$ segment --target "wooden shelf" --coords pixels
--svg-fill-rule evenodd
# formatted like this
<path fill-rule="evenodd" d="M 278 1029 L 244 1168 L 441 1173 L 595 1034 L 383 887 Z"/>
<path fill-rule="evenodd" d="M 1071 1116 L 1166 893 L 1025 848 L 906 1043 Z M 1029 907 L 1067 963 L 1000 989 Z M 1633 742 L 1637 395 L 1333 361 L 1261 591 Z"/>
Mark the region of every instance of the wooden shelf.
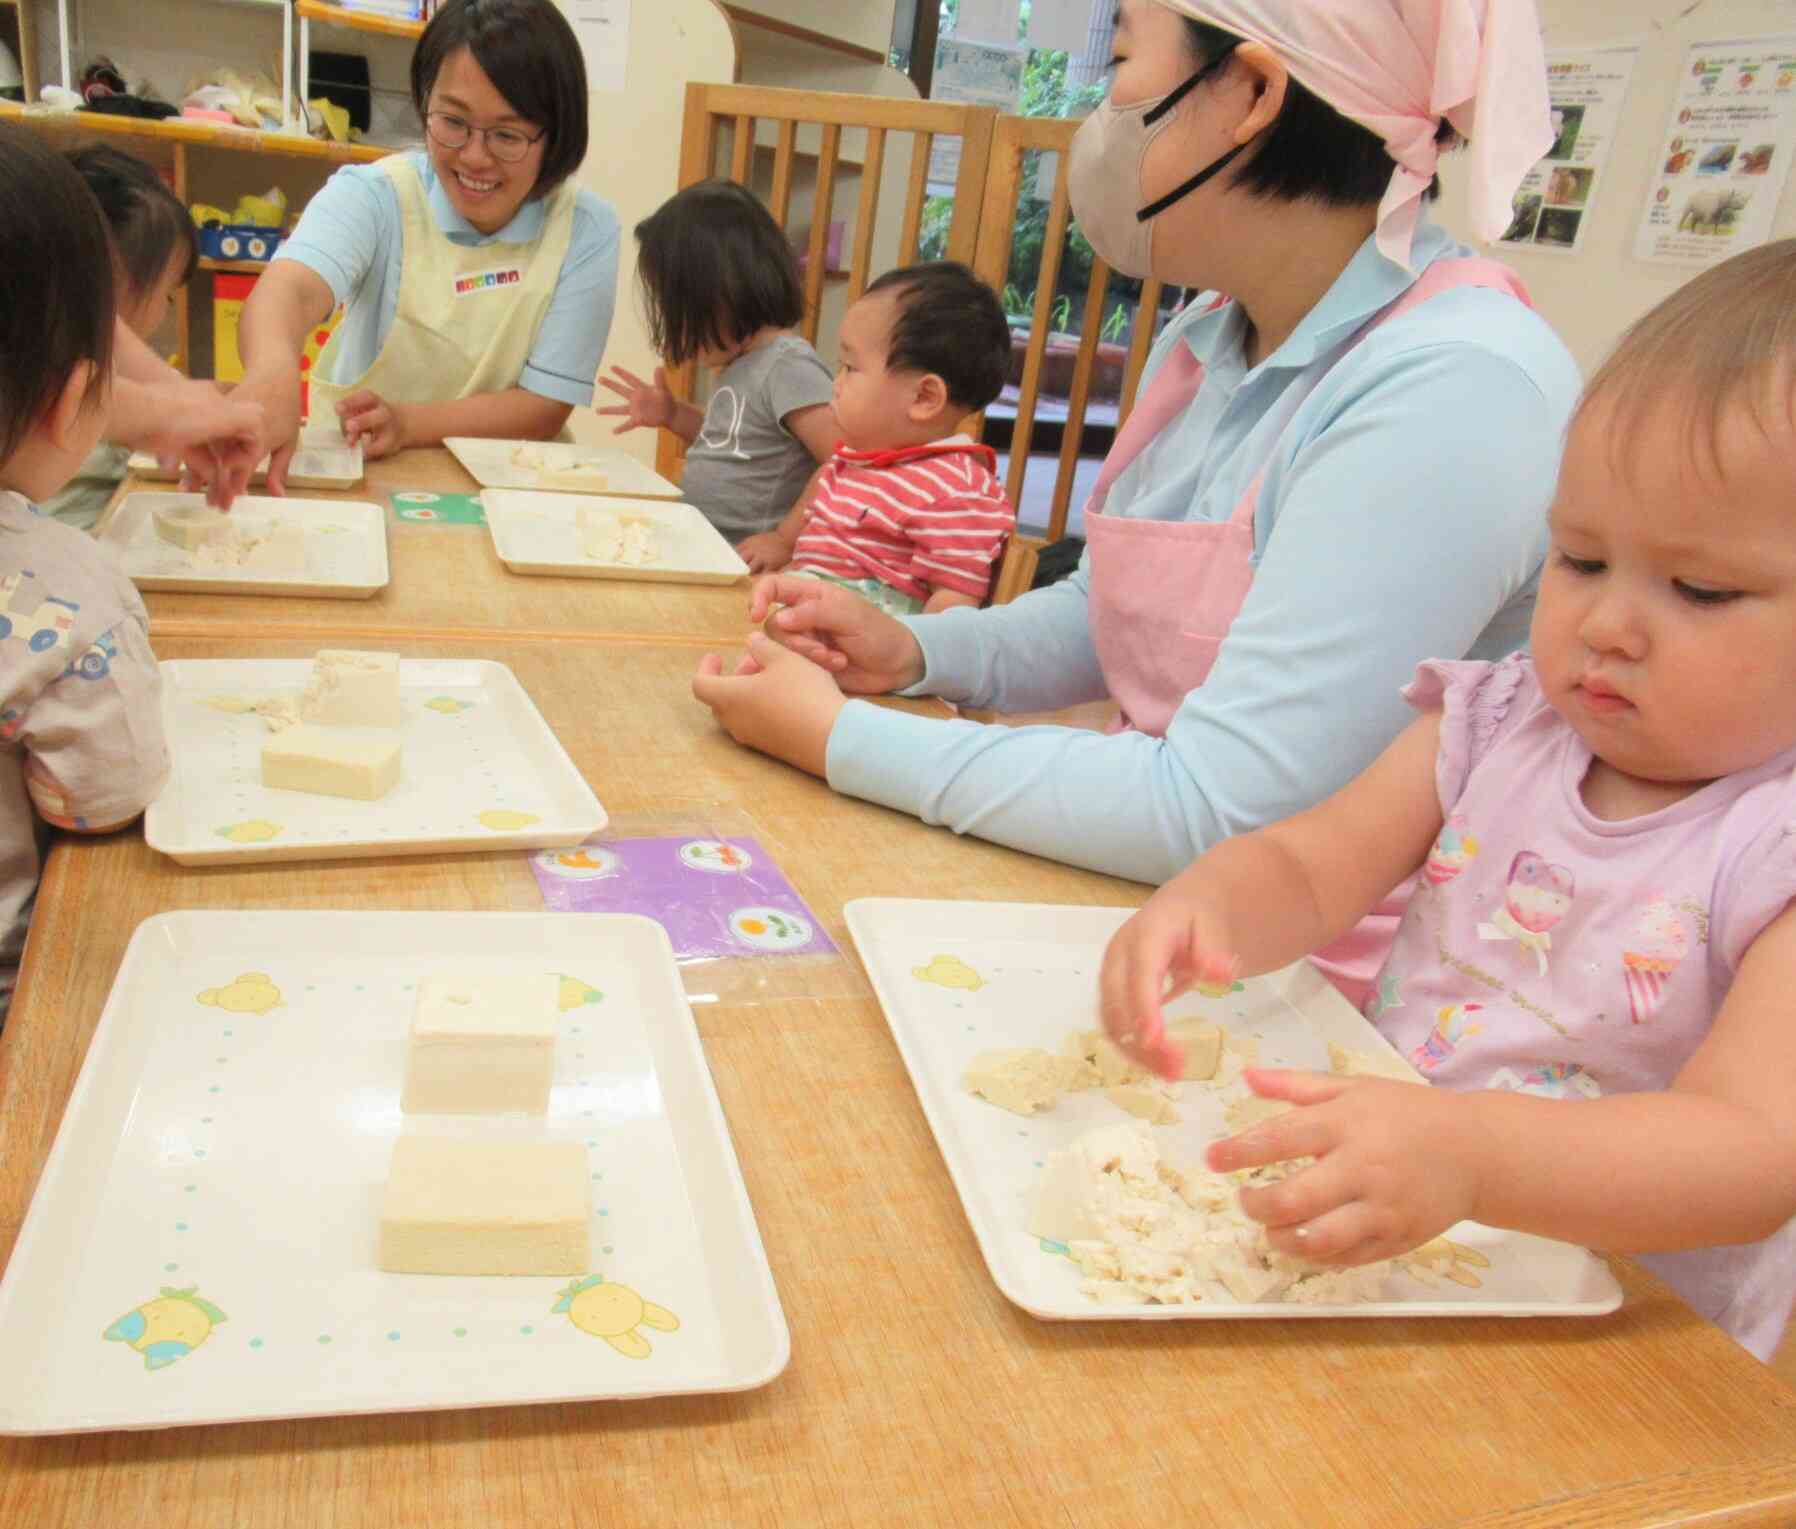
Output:
<path fill-rule="evenodd" d="M 301 136 L 266 132 L 183 118 L 156 120 L 121 117 L 85 111 L 71 112 L 28 111 L 17 103 L 0 101 L 0 120 L 18 122 L 52 132 L 147 139 L 204 148 L 322 160 L 334 163 L 371 162 L 396 151 L 390 147 L 366 144 L 342 144 Z"/>
<path fill-rule="evenodd" d="M 326 0 L 296 0 L 295 12 L 300 17 L 326 24 L 388 36 L 411 39 L 421 36 L 426 23 L 396 20 L 371 14 L 346 11 Z"/>

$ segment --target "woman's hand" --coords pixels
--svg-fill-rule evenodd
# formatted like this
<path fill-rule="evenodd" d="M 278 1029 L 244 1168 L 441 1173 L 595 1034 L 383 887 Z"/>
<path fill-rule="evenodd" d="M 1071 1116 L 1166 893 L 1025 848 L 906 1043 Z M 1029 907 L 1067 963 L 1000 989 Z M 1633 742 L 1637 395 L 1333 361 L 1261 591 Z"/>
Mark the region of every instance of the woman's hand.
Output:
<path fill-rule="evenodd" d="M 1170 1080 L 1182 1075 L 1183 1049 L 1166 1035 L 1162 1007 L 1201 982 L 1231 983 L 1239 970 L 1223 920 L 1203 897 L 1200 861 L 1163 886 L 1111 939 L 1103 957 L 1099 985 L 1101 1022 L 1107 1035 L 1131 1060 Z"/>
<path fill-rule="evenodd" d="M 750 536 L 737 545 L 736 549 L 752 573 L 771 573 L 783 567 L 791 560 L 793 549 L 777 531 L 767 531 Z"/>
<path fill-rule="evenodd" d="M 676 402 L 668 385 L 665 366 L 655 367 L 653 383 L 647 382 L 621 366 L 613 365 L 613 376 L 600 376 L 599 384 L 626 400 L 623 404 L 599 408 L 595 412 L 602 416 L 622 417 L 624 422 L 615 428 L 614 434 L 621 434 L 636 428 L 672 428 L 676 413 Z"/>
<path fill-rule="evenodd" d="M 366 459 L 377 459 L 394 454 L 409 444 L 406 410 L 403 405 L 392 403 L 370 390 L 362 389 L 349 394 L 337 404 L 336 410 L 345 440 L 351 447 L 360 442 Z"/>
<path fill-rule="evenodd" d="M 165 466 L 180 464 L 184 488 L 204 488 L 210 505 L 225 510 L 244 489 L 260 456 L 265 424 L 264 409 L 236 395 L 227 396 L 210 382 L 183 379 L 153 384 L 143 389 L 144 397 L 154 402 L 150 423 L 130 444 L 154 453 Z"/>
<path fill-rule="evenodd" d="M 756 632 L 748 638 L 748 653 L 728 676 L 718 655 L 705 655 L 692 684 L 695 697 L 711 708 L 721 724 L 735 741 L 825 778 L 828 738 L 846 699 L 828 674 Z"/>
<path fill-rule="evenodd" d="M 1487 1145 L 1473 1125 L 1469 1099 L 1423 1085 L 1369 1078 L 1348 1079 L 1307 1072 L 1249 1069 L 1244 1078 L 1258 1096 L 1291 1102 L 1295 1107 L 1209 1148 L 1206 1159 L 1212 1171 L 1228 1172 L 1300 1158 L 1316 1159 L 1276 1185 L 1242 1190 L 1243 1211 L 1264 1225 L 1272 1248 L 1322 1264 L 1352 1266 L 1394 1257 L 1423 1244 L 1476 1212 Z"/>
<path fill-rule="evenodd" d="M 853 694 L 880 694 L 909 687 L 923 677 L 924 663 L 919 644 L 906 626 L 852 592 L 830 582 L 801 575 L 775 575 L 758 581 L 752 589 L 750 616 L 777 643 L 831 673 L 842 691 Z"/>
<path fill-rule="evenodd" d="M 262 423 L 257 451 L 251 467 L 264 455 L 268 457 L 267 489 L 270 494 L 285 495 L 285 473 L 295 447 L 302 421 L 297 371 L 291 379 L 284 375 L 263 377 L 251 375 L 233 389 L 230 396 L 234 402 L 252 403 L 260 407 Z"/>

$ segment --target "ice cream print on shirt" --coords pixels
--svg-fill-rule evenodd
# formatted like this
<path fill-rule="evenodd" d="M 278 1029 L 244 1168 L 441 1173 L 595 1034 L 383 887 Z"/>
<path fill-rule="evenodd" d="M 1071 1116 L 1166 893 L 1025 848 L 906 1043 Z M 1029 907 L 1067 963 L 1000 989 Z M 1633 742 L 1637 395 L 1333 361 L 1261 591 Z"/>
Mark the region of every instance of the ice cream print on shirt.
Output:
<path fill-rule="evenodd" d="M 698 436 L 699 442 L 711 451 L 727 454 L 743 460 L 749 460 L 749 454 L 742 449 L 740 440 L 748 402 L 733 386 L 727 384 L 718 388 L 708 403 L 705 417 Z"/>
<path fill-rule="evenodd" d="M 1553 864 L 1534 851 L 1522 850 L 1511 862 L 1504 894 L 1504 906 L 1476 927 L 1480 939 L 1487 941 L 1513 941 L 1534 955 L 1539 975 L 1547 975 L 1547 953 L 1551 947 L 1550 930 L 1563 918 L 1575 895 L 1575 881 L 1571 871 L 1563 865 Z"/>
<path fill-rule="evenodd" d="M 1484 1027 L 1472 1017 L 1481 1012 L 1484 1006 L 1474 1001 L 1443 1006 L 1437 1011 L 1435 1024 L 1421 1044 L 1412 1051 L 1409 1058 L 1412 1064 L 1425 1074 L 1431 1073 L 1452 1056 L 1461 1042 L 1480 1033 Z"/>
<path fill-rule="evenodd" d="M 1478 840 L 1468 831 L 1462 814 L 1452 814 L 1445 823 L 1428 856 L 1422 874 L 1429 885 L 1438 887 L 1454 879 L 1478 853 Z"/>
<path fill-rule="evenodd" d="M 1658 893 L 1649 900 L 1637 918 L 1621 958 L 1632 1023 L 1645 1024 L 1662 1004 L 1666 983 L 1687 952 L 1688 934 L 1676 908 L 1668 897 Z"/>

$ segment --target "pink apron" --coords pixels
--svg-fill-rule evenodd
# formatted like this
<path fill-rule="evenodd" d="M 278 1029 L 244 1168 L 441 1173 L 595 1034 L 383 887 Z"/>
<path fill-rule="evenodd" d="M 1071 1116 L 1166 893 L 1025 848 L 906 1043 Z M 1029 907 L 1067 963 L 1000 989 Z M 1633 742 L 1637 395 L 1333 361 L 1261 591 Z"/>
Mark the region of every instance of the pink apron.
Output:
<path fill-rule="evenodd" d="M 1165 426 L 1192 402 L 1203 382 L 1204 368 L 1183 343 L 1175 345 L 1120 430 L 1087 503 L 1084 522 L 1091 563 L 1089 624 L 1109 692 L 1122 711 L 1121 725 L 1161 737 L 1188 693 L 1203 684 L 1252 583 L 1256 505 L 1263 469 L 1228 518 L 1219 522 L 1160 522 L 1100 513 L 1115 479 Z M 1313 959 L 1355 1005 L 1360 1004 L 1388 949 L 1411 888 L 1407 882 L 1342 940 Z M 1467 258 L 1435 261 L 1403 295 L 1372 318 L 1350 342 L 1350 347 L 1379 325 L 1454 287 L 1475 286 L 1505 291 L 1532 307 L 1520 279 L 1498 262 Z"/>

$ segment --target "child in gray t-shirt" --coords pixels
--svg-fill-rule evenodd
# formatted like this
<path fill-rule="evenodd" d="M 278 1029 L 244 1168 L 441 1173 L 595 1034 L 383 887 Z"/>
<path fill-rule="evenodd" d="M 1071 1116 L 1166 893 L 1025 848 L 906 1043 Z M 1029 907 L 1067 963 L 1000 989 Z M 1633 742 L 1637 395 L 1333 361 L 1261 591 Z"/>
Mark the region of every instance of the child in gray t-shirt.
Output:
<path fill-rule="evenodd" d="M 688 444 L 681 494 L 733 541 L 753 569 L 763 541 L 798 502 L 820 464 L 827 462 L 839 437 L 830 403 L 833 377 L 810 345 L 791 331 L 803 315 L 803 297 L 795 259 L 776 223 L 749 191 L 727 180 L 710 180 L 683 189 L 637 227 L 638 269 L 652 343 L 668 365 L 696 360 L 719 373 L 706 410 L 673 398 L 662 366 L 651 383 L 618 366 L 600 381 L 624 401 L 597 411 L 624 419 L 617 433 L 641 426 L 668 428 Z"/>

